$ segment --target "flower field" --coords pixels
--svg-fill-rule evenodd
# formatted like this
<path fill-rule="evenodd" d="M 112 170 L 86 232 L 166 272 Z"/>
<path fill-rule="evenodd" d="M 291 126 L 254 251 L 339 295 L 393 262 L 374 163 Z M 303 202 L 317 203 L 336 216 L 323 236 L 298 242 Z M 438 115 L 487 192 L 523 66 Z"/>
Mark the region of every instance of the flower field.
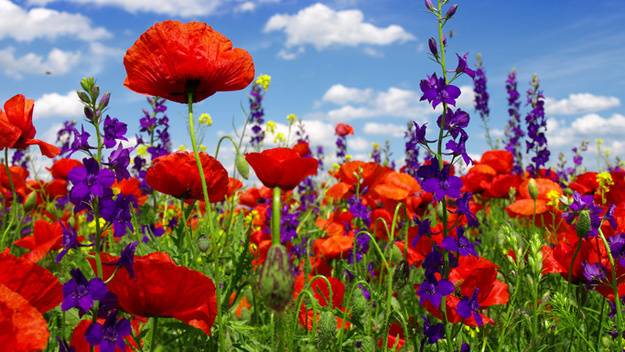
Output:
<path fill-rule="evenodd" d="M 291 113 L 285 120 L 287 134 L 266 118 L 263 106 L 272 78 L 258 73 L 252 54 L 204 22 L 161 21 L 150 26 L 123 55 L 127 92 L 140 97 L 138 130 L 107 113 L 116 100 L 94 77 L 82 78 L 76 96 L 84 113 L 81 121 L 66 121 L 56 133 L 56 144 L 47 143 L 35 129 L 36 103 L 17 89 L 0 110 L 0 197 L 0 351 L 457 351 L 624 351 L 625 343 L 625 169 L 606 154 L 598 169 L 589 169 L 583 161 L 588 142 L 572 146 L 572 161 L 552 156 L 547 133 L 548 121 L 540 78 L 534 74 L 526 91 L 520 91 L 516 71 L 510 71 L 505 82 L 508 127 L 501 136 L 490 132 L 488 82 L 484 65 L 448 49 L 448 24 L 463 14 L 460 7 L 445 0 L 425 0 L 422 9 L 431 21 L 431 36 L 421 56 L 430 59 L 430 74 L 415 81 L 420 97 L 436 117 L 429 124 L 410 120 L 403 135 L 404 155 L 392 157 L 389 146 L 374 145 L 367 159 L 350 155 L 350 141 L 360 132 L 346 121 L 334 124 L 335 147 L 331 155 L 312 143 L 303 120 Z M 239 92 L 244 102 L 244 122 L 218 137 L 214 152 L 201 144 L 201 132 L 213 124 L 213 117 L 193 108 L 225 92 Z M 468 132 L 469 123 L 482 123 L 489 148 L 476 157 L 467 151 L 475 137 Z M 171 128 L 185 125 L 189 149 L 172 147 Z M 51 162 L 44 175 L 31 172 L 30 155 L 41 155 Z M 472 109 L 463 109 L 461 82 L 473 87 Z M 185 108 L 183 117 L 171 114 L 172 105 Z M 231 167 L 222 162 L 225 153 L 233 154 Z"/>

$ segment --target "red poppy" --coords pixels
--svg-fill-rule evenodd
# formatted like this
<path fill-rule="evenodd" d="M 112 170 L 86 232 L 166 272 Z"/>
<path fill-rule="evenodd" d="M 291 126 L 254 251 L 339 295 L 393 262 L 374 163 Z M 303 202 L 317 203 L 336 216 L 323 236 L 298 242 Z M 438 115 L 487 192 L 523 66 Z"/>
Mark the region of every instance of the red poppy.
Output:
<path fill-rule="evenodd" d="M 572 190 L 576 191 L 581 194 L 592 194 L 598 189 L 599 185 L 596 179 L 597 173 L 595 172 L 586 172 L 579 175 L 575 178 L 573 182 L 571 182 L 569 186 Z"/>
<path fill-rule="evenodd" d="M 514 162 L 512 153 L 508 151 L 504 150 L 491 150 L 485 152 L 482 156 L 479 163 L 487 165 L 491 167 L 496 170 L 498 174 L 503 174 L 510 173 L 512 170 Z"/>
<path fill-rule="evenodd" d="M 67 180 L 69 172 L 75 167 L 83 165 L 79 160 L 66 158 L 62 158 L 55 161 L 49 170 L 53 178 L 58 179 Z"/>
<path fill-rule="evenodd" d="M 0 149 L 7 148 L 24 149 L 31 145 L 38 145 L 42 154 L 50 158 L 57 156 L 61 150 L 55 146 L 34 138 L 36 133 L 36 130 L 32 122 L 33 115 L 34 101 L 26 98 L 23 94 L 18 94 L 7 101 L 4 106 L 4 111 L 0 110 Z"/>
<path fill-rule="evenodd" d="M 48 342 L 49 334 L 47 323 L 41 313 L 22 296 L 1 283 L 0 284 L 0 348 L 4 351 L 27 352 L 44 350 Z"/>
<path fill-rule="evenodd" d="M 383 175 L 378 182 L 374 185 L 373 190 L 382 197 L 392 200 L 399 201 L 403 200 L 421 190 L 419 183 L 409 174 L 396 172 L 390 172 Z"/>
<path fill-rule="evenodd" d="M 348 135 L 352 135 L 354 134 L 354 130 L 352 126 L 348 124 L 342 123 L 338 123 L 335 128 L 335 134 L 340 137 L 344 137 Z"/>
<path fill-rule="evenodd" d="M 360 181 L 361 185 L 368 185 L 374 181 L 379 176 L 384 173 L 385 169 L 374 162 L 350 161 L 341 165 L 336 177 L 342 182 L 353 185 Z"/>
<path fill-rule="evenodd" d="M 535 180 L 538 192 L 538 199 L 545 200 L 549 200 L 547 195 L 551 191 L 555 191 L 559 194 L 563 193 L 561 188 L 558 184 L 551 180 L 546 178 L 537 178 L 533 180 Z M 528 185 L 530 180 L 526 180 L 518 186 L 519 194 L 519 198 L 530 199 L 531 197 L 529 193 Z"/>
<path fill-rule="evenodd" d="M 521 177 L 517 175 L 513 174 L 505 174 L 496 176 L 492 180 L 489 187 L 487 192 L 490 197 L 497 198 L 508 198 L 510 190 L 517 187 L 522 181 Z"/>
<path fill-rule="evenodd" d="M 27 190 L 26 183 L 26 179 L 28 176 L 28 171 L 20 166 L 11 166 L 9 169 L 12 181 L 16 191 L 17 195 L 23 198 L 25 197 Z M 5 167 L 0 167 L 0 192 L 7 201 L 12 199 L 12 192 L 9 178 L 8 178 Z"/>
<path fill-rule="evenodd" d="M 610 172 L 611 176 L 613 180 L 614 184 L 610 186 L 609 190 L 606 194 L 606 199 L 609 204 L 620 204 L 625 202 L 625 170 L 616 170 Z"/>
<path fill-rule="evenodd" d="M 34 230 L 32 235 L 22 238 L 14 242 L 15 245 L 24 248 L 31 250 L 22 257 L 32 262 L 37 262 L 44 258 L 51 250 L 61 249 L 62 233 L 62 228 L 60 222 L 49 223 L 44 220 L 37 220 L 34 225 Z"/>
<path fill-rule="evenodd" d="M 189 152 L 177 152 L 156 158 L 153 162 L 151 166 L 147 171 L 146 178 L 148 185 L 160 192 L 179 198 L 186 199 L 203 200 L 203 194 L 201 181 L 196 162 L 193 153 Z M 224 199 L 227 191 L 228 183 L 228 173 L 219 161 L 205 153 L 200 153 L 200 158 L 203 168 L 207 184 L 208 195 L 211 202 L 218 202 Z"/>
<path fill-rule="evenodd" d="M 136 256 L 134 260 L 135 278 L 130 278 L 126 270 L 118 271 L 108 285 L 109 290 L 117 296 L 120 307 L 128 313 L 142 317 L 171 317 L 182 321 L 205 332 L 209 336 L 216 314 L 216 294 L 214 282 L 202 273 L 175 264 L 166 253 L 158 252 L 143 256 Z M 114 266 L 104 266 L 105 277 L 110 277 L 114 270 Z M 103 255 L 103 262 L 115 262 L 117 258 L 107 255 Z"/>
<path fill-rule="evenodd" d="M 140 37 L 126 52 L 124 60 L 127 76 L 124 83 L 126 87 L 138 93 L 162 97 L 168 100 L 186 104 L 188 100 L 187 95 L 192 90 L 194 102 L 199 102 L 219 91 L 230 91 L 244 89 L 253 79 L 255 74 L 253 60 L 249 53 L 243 49 L 233 48 L 231 41 L 208 25 L 200 22 L 183 23 L 169 20 L 155 24 L 145 32 Z"/>
<path fill-rule="evenodd" d="M 249 153 L 245 155 L 248 162 L 254 170 L 256 175 L 265 186 L 271 188 L 279 187 L 283 190 L 291 190 L 307 177 L 317 173 L 318 161 L 310 157 L 301 157 L 295 150 L 288 148 L 272 148 L 259 153 Z"/>
<path fill-rule="evenodd" d="M 25 259 L 15 257 L 6 250 L 4 253 L 0 253 L 0 283 L 24 297 L 28 302 L 42 313 L 47 312 L 61 303 L 62 299 L 62 287 L 57 278 L 47 270 Z"/>
<path fill-rule="evenodd" d="M 352 250 L 354 239 L 353 235 L 343 236 L 345 235 L 335 235 L 327 237 L 314 240 L 313 248 L 315 253 L 326 259 L 332 259 L 342 257 L 346 255 Z"/>
<path fill-rule="evenodd" d="M 243 183 L 240 180 L 230 177 L 228 181 L 227 192 L 227 196 L 230 197 L 234 195 L 237 191 L 243 187 Z"/>
<path fill-rule="evenodd" d="M 309 143 L 308 143 L 304 141 L 301 141 L 294 145 L 292 149 L 298 153 L 301 157 L 310 157 L 312 154 L 310 148 Z"/>

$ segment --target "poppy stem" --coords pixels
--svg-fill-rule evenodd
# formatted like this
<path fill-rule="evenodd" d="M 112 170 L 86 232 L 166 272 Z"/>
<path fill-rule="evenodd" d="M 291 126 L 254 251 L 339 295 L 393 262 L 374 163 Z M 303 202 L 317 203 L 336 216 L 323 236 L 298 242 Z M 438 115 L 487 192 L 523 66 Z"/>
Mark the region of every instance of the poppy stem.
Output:
<path fill-rule="evenodd" d="M 152 320 L 151 332 L 150 339 L 150 346 L 149 350 L 150 352 L 154 351 L 156 343 L 155 344 L 156 340 L 158 325 L 158 317 L 153 317 Z"/>
<path fill-rule="evenodd" d="M 200 177 L 202 188 L 206 211 L 206 216 L 209 222 L 209 226 L 212 231 L 213 227 L 211 212 L 211 204 L 209 199 L 205 175 L 200 158 L 197 145 L 196 137 L 193 114 L 193 93 L 191 90 L 188 94 L 188 111 L 189 133 L 191 141 L 192 147 L 198 170 Z"/>
<path fill-rule="evenodd" d="M 280 230 L 281 204 L 281 189 L 278 187 L 273 188 L 272 211 L 271 225 L 272 239 L 272 245 L 279 245 L 281 242 Z"/>

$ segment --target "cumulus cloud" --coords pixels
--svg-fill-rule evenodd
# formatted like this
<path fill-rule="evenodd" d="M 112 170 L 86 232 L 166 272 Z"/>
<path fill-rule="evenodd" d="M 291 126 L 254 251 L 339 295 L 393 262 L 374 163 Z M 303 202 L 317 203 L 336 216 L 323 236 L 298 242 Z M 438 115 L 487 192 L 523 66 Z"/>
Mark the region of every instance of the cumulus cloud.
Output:
<path fill-rule="evenodd" d="M 621 101 L 616 97 L 608 96 L 599 96 L 588 93 L 579 93 L 577 94 L 571 94 L 566 98 L 560 100 L 549 97 L 545 98 L 545 110 L 548 115 L 573 115 L 577 114 L 598 112 L 619 106 Z"/>
<path fill-rule="evenodd" d="M 337 11 L 321 3 L 316 3 L 299 11 L 295 15 L 283 14 L 278 14 L 271 17 L 264 26 L 264 32 L 284 32 L 286 36 L 285 50 L 282 56 L 293 57 L 301 53 L 306 46 L 311 46 L 318 50 L 322 50 L 332 47 L 346 46 L 353 47 L 361 45 L 376 46 L 382 46 L 414 40 L 414 36 L 398 25 L 390 25 L 386 27 L 380 27 L 365 21 L 364 15 L 359 9 Z"/>
<path fill-rule="evenodd" d="M 388 136 L 392 137 L 399 138 L 403 137 L 405 133 L 407 126 L 403 125 L 388 123 L 367 122 L 364 126 L 364 133 L 370 135 Z"/>
<path fill-rule="evenodd" d="M 61 75 L 67 73 L 77 66 L 81 58 L 80 52 L 65 51 L 55 48 L 50 51 L 46 57 L 31 52 L 21 56 L 16 55 L 14 47 L 8 47 L 0 50 L 0 69 L 8 76 L 15 78 L 20 78 L 24 75 L 32 75 L 55 74 Z"/>
<path fill-rule="evenodd" d="M 432 109 L 427 102 L 419 101 L 421 93 L 416 91 L 392 86 L 384 91 L 380 91 L 368 88 L 361 88 L 347 87 L 341 84 L 335 84 L 326 91 L 322 98 L 322 102 L 330 103 L 338 106 L 324 113 L 329 119 L 337 121 L 345 121 L 357 119 L 379 117 L 398 117 L 423 121 L 425 117 L 430 116 L 440 112 Z M 462 94 L 456 105 L 465 109 L 473 105 L 473 96 L 472 88 L 468 86 L 460 87 Z"/>
<path fill-rule="evenodd" d="M 0 0 L 0 39 L 9 38 L 23 42 L 31 41 L 35 39 L 53 39 L 64 36 L 75 38 L 86 41 L 98 40 L 111 37 L 111 34 L 105 28 L 93 26 L 90 19 L 80 14 L 66 12 L 45 8 L 38 7 L 27 10 L 8 0 Z"/>
<path fill-rule="evenodd" d="M 76 91 L 71 91 L 65 94 L 62 94 L 54 92 L 45 94 L 35 101 L 34 111 L 33 115 L 35 119 L 51 117 L 60 117 L 66 119 L 71 119 L 79 117 L 82 114 L 83 106 L 77 96 Z"/>

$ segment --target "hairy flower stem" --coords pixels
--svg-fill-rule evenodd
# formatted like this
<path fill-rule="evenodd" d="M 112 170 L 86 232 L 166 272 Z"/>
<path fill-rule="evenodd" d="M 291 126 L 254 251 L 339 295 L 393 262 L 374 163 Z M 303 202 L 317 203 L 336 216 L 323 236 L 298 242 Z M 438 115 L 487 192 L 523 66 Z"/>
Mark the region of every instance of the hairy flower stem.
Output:
<path fill-rule="evenodd" d="M 151 352 L 155 350 L 156 342 L 156 338 L 158 330 L 158 317 L 153 317 L 152 320 L 151 330 L 150 335 L 149 352 Z"/>
<path fill-rule="evenodd" d="M 622 318 L 622 312 L 621 303 L 619 295 L 617 278 L 616 267 L 614 259 L 608 242 L 600 227 L 598 233 L 605 247 L 607 253 L 611 268 L 611 283 L 614 293 L 614 299 L 616 310 L 617 341 L 617 344 L 619 348 L 619 351 L 623 350 L 623 339 L 621 335 L 623 333 Z"/>
<path fill-rule="evenodd" d="M 207 217 L 210 231 L 214 230 L 213 221 L 211 211 L 211 204 L 209 199 L 205 175 L 200 158 L 197 144 L 193 113 L 193 93 L 191 90 L 188 94 L 188 113 L 189 133 L 191 141 L 193 151 L 201 182 L 203 194 L 205 205 L 206 218 Z"/>
<path fill-rule="evenodd" d="M 272 241 L 272 245 L 277 245 L 281 243 L 280 228 L 281 206 L 281 189 L 278 187 L 273 188 L 272 211 L 271 225 Z"/>

